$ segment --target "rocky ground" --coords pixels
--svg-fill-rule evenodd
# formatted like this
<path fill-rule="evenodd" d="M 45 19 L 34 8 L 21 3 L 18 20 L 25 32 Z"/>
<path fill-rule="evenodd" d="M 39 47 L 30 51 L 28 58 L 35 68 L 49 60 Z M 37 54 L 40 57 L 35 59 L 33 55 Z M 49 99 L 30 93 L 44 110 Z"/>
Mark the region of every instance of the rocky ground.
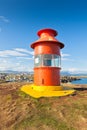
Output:
<path fill-rule="evenodd" d="M 0 130 L 87 130 L 87 85 L 80 85 L 64 84 L 62 85 L 67 86 L 76 89 L 76 91 L 75 95 L 72 95 L 64 97 L 60 97 L 42 98 L 36 99 L 31 97 L 20 91 L 20 87 L 25 84 L 28 84 L 26 83 L 17 83 L 13 82 L 15 83 L 6 83 L 0 84 Z"/>

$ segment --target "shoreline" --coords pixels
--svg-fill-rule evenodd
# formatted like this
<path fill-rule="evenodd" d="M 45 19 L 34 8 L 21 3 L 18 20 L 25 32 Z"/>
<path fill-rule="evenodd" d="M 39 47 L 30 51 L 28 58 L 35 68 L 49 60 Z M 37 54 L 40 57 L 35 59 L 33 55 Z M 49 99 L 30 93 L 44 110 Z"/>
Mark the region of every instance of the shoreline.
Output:
<path fill-rule="evenodd" d="M 87 78 L 87 76 L 61 76 L 61 83 L 69 83 L 70 84 L 72 83 L 72 84 L 75 84 L 75 83 L 72 82 L 77 81 L 79 82 L 79 80 L 86 79 Z M 76 83 L 76 84 L 82 84 L 82 83 Z M 84 84 L 84 83 L 83 83 Z"/>

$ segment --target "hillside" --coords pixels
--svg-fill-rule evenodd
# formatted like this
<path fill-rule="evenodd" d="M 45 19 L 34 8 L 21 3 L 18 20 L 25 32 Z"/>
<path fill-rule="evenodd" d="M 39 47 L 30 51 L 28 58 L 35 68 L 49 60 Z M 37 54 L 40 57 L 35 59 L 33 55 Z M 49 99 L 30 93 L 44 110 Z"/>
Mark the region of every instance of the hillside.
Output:
<path fill-rule="evenodd" d="M 28 84 L 26 83 L 17 83 L 13 82 L 15 83 L 6 83 L 0 84 L 0 130 L 87 130 L 87 85 L 77 85 L 65 84 L 65 86 L 69 86 L 76 89 L 76 93 L 77 94 L 64 97 L 59 97 L 43 98 L 35 99 L 24 93 L 20 91 L 20 87 L 25 84 Z"/>

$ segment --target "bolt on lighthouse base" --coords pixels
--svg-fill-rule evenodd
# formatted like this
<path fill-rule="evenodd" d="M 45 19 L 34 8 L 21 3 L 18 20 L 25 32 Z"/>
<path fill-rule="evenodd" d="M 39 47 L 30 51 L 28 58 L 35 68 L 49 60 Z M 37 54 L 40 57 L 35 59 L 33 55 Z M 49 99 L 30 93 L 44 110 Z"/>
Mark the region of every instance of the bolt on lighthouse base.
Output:
<path fill-rule="evenodd" d="M 31 96 L 35 98 L 46 97 L 52 97 L 59 96 L 57 97 L 61 96 L 65 96 L 73 94 L 75 91 L 76 90 L 71 90 L 70 88 L 66 88 L 61 86 L 37 86 L 33 84 L 29 85 L 26 85 L 22 86 L 21 91 L 25 92 L 25 93 L 30 95 Z"/>

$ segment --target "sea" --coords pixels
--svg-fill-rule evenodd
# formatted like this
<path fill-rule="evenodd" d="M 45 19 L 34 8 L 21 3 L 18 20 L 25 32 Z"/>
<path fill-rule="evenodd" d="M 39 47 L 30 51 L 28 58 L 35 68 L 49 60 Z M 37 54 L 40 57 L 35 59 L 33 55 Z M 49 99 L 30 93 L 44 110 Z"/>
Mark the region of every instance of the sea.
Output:
<path fill-rule="evenodd" d="M 87 78 L 81 78 L 80 80 L 76 80 L 71 82 L 73 84 L 87 84 Z"/>

